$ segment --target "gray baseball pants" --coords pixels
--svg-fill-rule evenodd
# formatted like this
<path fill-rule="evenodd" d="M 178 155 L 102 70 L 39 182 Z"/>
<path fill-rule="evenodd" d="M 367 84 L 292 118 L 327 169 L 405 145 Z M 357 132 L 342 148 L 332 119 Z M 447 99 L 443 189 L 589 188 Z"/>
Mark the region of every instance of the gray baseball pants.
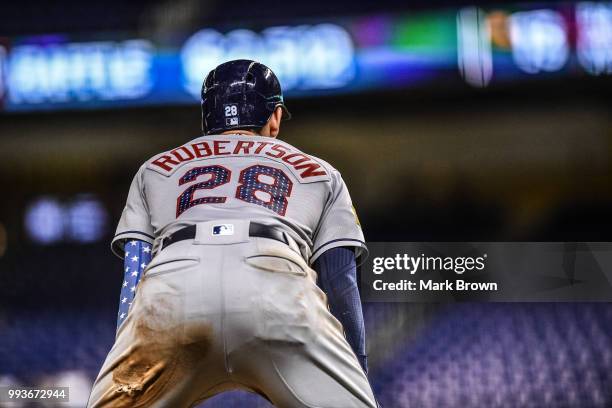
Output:
<path fill-rule="evenodd" d="M 296 251 L 276 240 L 248 237 L 248 222 L 230 220 L 234 225 L 234 234 L 230 236 L 213 236 L 210 232 L 212 223 L 198 223 L 196 238 L 173 243 L 156 255 L 145 271 L 127 318 L 121 327 L 92 389 L 88 407 L 191 407 L 223 391 L 242 389 L 260 394 L 277 407 L 286 408 L 377 408 L 369 382 L 344 336 L 341 325 L 329 312 L 324 293 L 316 286 L 316 274 Z"/>

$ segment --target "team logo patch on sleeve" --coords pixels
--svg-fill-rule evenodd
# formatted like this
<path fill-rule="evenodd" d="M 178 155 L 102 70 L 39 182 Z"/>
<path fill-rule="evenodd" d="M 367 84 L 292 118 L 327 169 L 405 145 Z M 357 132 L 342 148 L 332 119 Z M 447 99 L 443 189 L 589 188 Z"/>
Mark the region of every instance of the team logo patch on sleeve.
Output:
<path fill-rule="evenodd" d="M 355 221 L 357 225 L 361 227 L 361 224 L 355 208 L 354 205 L 351 204 L 351 210 L 355 218 Z"/>

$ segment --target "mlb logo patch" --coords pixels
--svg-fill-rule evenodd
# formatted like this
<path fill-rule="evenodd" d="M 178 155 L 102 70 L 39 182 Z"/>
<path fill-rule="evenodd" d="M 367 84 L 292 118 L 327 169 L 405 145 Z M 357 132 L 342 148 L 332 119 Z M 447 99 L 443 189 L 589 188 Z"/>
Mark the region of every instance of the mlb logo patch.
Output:
<path fill-rule="evenodd" d="M 234 225 L 232 224 L 219 224 L 221 225 L 216 225 L 212 227 L 212 235 L 215 236 L 224 236 L 233 235 L 234 233 Z"/>
<path fill-rule="evenodd" d="M 239 121 L 237 117 L 233 117 L 231 118 L 226 118 L 226 126 L 235 126 L 239 124 Z"/>

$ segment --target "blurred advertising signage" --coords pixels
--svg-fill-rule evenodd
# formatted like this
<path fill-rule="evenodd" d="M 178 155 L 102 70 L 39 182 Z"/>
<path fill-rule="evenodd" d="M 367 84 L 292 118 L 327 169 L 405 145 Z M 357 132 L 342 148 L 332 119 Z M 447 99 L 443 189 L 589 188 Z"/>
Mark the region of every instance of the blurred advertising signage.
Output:
<path fill-rule="evenodd" d="M 206 74 L 223 62 L 235 59 L 253 59 L 270 66 L 278 77 L 285 91 L 296 89 L 326 89 L 343 87 L 353 79 L 355 74 L 354 59 L 354 49 L 351 37 L 345 29 L 337 25 L 329 24 L 322 24 L 313 26 L 281 27 L 268 28 L 259 33 L 244 29 L 240 29 L 224 34 L 212 29 L 204 29 L 191 36 L 185 43 L 181 49 L 180 55 L 183 74 L 183 87 L 191 94 L 199 98 L 203 80 Z"/>
<path fill-rule="evenodd" d="M 12 48 L 6 65 L 7 73 L 8 104 L 13 105 L 26 104 L 59 103 L 73 101 L 85 102 L 95 100 L 116 100 L 140 98 L 149 92 L 153 84 L 152 60 L 156 48 L 149 42 L 144 40 L 129 40 L 120 42 L 48 43 L 19 45 Z"/>
<path fill-rule="evenodd" d="M 199 98 L 202 82 L 208 72 L 217 65 L 230 59 L 245 58 L 258 60 L 272 67 L 279 77 L 285 90 L 317 90 L 344 87 L 354 78 L 354 49 L 350 34 L 340 26 L 331 24 L 272 27 L 259 32 L 243 29 L 234 30 L 224 34 L 212 29 L 204 29 L 193 34 L 179 47 L 172 47 L 169 54 L 166 48 L 157 47 L 150 41 L 142 39 L 119 41 L 68 42 L 61 36 L 34 37 L 23 44 L 13 45 L 5 58 L 5 49 L 0 47 L 0 65 L 5 60 L 3 75 L 5 82 L 0 81 L 0 96 L 5 84 L 4 104 L 7 110 L 110 105 L 125 103 L 137 104 L 167 102 L 186 102 Z"/>
<path fill-rule="evenodd" d="M 576 70 L 572 65 L 578 65 L 587 73 L 593 75 L 612 74 L 612 2 L 580 2 L 569 8 L 566 4 L 556 7 L 517 10 L 513 12 L 497 9 L 486 11 L 476 7 L 467 7 L 460 10 L 457 19 L 458 41 L 458 59 L 460 72 L 466 81 L 475 86 L 485 86 L 497 75 L 499 79 L 511 79 L 522 73 L 531 75 L 536 74 L 562 72 L 570 73 Z M 578 64 L 571 64 L 575 59 Z"/>
<path fill-rule="evenodd" d="M 218 64 L 231 59 L 246 58 L 260 61 L 275 70 L 288 97 L 404 87 L 421 87 L 456 81 L 458 72 L 471 86 L 484 87 L 497 82 L 520 80 L 529 76 L 566 75 L 606 75 L 612 73 L 612 2 L 596 2 L 520 4 L 484 9 L 476 6 L 405 14 L 380 14 L 305 25 L 281 25 L 255 30 L 240 28 L 224 31 L 205 27 L 184 37 L 168 36 L 167 42 L 122 37 L 95 41 L 75 41 L 67 36 L 53 35 L 14 39 L 0 43 L 0 96 L 7 111 L 88 107 L 92 108 L 136 105 L 193 103 L 199 99 L 201 85 L 208 72 Z"/>

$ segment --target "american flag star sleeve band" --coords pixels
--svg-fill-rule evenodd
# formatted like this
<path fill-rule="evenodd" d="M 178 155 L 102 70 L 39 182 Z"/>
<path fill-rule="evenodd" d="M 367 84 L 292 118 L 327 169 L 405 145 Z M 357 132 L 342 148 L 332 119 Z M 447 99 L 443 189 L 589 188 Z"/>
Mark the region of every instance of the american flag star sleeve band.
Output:
<path fill-rule="evenodd" d="M 122 284 L 120 295 L 117 322 L 117 331 L 126 319 L 134 298 L 139 281 L 143 271 L 150 262 L 152 258 L 152 245 L 146 242 L 138 240 L 130 240 L 125 242 L 124 249 L 125 253 L 124 262 L 124 277 Z"/>

